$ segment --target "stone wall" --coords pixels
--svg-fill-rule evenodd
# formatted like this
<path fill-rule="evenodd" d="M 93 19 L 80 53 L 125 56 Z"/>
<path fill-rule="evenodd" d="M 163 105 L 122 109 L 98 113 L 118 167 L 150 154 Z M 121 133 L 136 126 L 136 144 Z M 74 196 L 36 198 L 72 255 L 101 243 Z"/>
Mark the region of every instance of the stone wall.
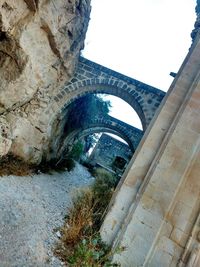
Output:
<path fill-rule="evenodd" d="M 131 158 L 133 153 L 130 149 L 128 145 L 116 139 L 111 136 L 106 134 L 102 134 L 95 147 L 89 159 L 89 162 L 93 165 L 100 165 L 107 168 L 111 170 L 113 170 L 120 174 L 122 174 L 124 170 L 129 162 Z M 120 168 L 117 167 L 117 157 L 125 160 L 125 164 Z"/>
<path fill-rule="evenodd" d="M 74 72 L 80 52 L 82 48 L 89 19 L 90 9 L 90 0 L 79 0 L 57 1 L 53 0 L 49 1 L 45 0 L 0 0 L 0 108 L 1 120 L 8 130 L 10 131 L 5 140 L 5 134 L 1 134 L 0 139 L 0 147 L 7 147 L 0 150 L 0 157 L 9 151 L 15 154 L 36 162 L 40 160 L 42 153 L 43 147 L 48 138 L 47 128 L 49 120 L 47 113 L 44 117 L 45 109 L 51 105 L 52 97 L 57 94 L 65 82 L 70 79 Z"/>
<path fill-rule="evenodd" d="M 199 267 L 200 257 L 200 187 L 200 120 L 199 116 L 200 110 L 200 39 L 198 35 L 195 41 L 168 92 L 163 102 L 158 115 L 153 119 L 129 165 L 129 167 L 119 185 L 110 204 L 110 208 L 101 230 L 102 238 L 115 247 L 120 246 L 126 247 L 124 251 L 114 256 L 114 260 L 119 261 L 123 267 L 143 266 L 150 267 L 163 267 L 188 266 Z"/>
<path fill-rule="evenodd" d="M 76 70 L 73 76 L 57 94 L 54 98 L 54 104 L 46 111 L 50 118 L 49 121 L 49 130 L 50 140 L 49 147 L 45 154 L 48 157 L 57 153 L 57 147 L 62 145 L 62 139 L 66 138 L 67 143 L 70 137 L 69 138 L 65 136 L 65 126 L 67 122 L 68 112 L 68 106 L 74 101 L 87 94 L 96 94 L 98 93 L 114 95 L 124 100 L 135 110 L 139 117 L 143 126 L 143 130 L 145 131 L 156 112 L 165 94 L 166 93 L 156 88 L 112 70 L 82 57 L 80 57 Z M 132 140 L 135 139 L 135 132 L 133 135 L 134 138 L 130 138 L 129 131 L 123 131 L 120 126 L 119 129 L 123 137 L 129 137 L 125 139 L 134 151 L 136 146 L 134 141 L 129 142 L 128 140 Z M 110 124 L 109 118 L 105 118 L 109 122 L 102 121 L 101 125 Z M 92 117 L 96 116 L 94 113 Z"/>

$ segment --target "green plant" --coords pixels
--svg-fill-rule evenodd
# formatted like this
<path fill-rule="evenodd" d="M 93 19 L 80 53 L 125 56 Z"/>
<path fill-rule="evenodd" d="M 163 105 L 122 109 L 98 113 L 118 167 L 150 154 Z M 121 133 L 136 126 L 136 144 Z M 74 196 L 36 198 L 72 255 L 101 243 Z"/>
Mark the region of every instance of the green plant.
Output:
<path fill-rule="evenodd" d="M 81 156 L 83 153 L 83 148 L 84 150 L 83 144 L 79 141 L 77 142 L 73 145 L 72 149 L 69 154 L 68 157 L 73 159 L 75 160 L 79 160 Z"/>
<path fill-rule="evenodd" d="M 95 182 L 92 186 L 93 195 L 95 200 L 96 200 L 96 204 L 94 216 L 95 223 L 96 227 L 100 227 L 103 217 L 103 216 L 112 196 L 114 189 L 116 186 L 118 181 L 117 177 L 112 174 L 104 169 L 100 168 L 98 168 L 93 171 L 94 178 L 95 176 Z"/>
<path fill-rule="evenodd" d="M 111 105 L 110 101 L 106 100 L 105 100 L 100 96 L 96 94 L 87 94 L 72 102 L 67 108 L 68 112 L 67 113 L 67 122 L 65 128 L 65 133 L 68 133 L 75 129 L 80 128 L 84 128 L 84 126 L 88 124 L 88 123 L 94 115 L 94 114 L 103 115 L 107 115 L 109 112 Z"/>
<path fill-rule="evenodd" d="M 74 249 L 73 253 L 68 258 L 68 262 L 69 266 L 84 267 L 99 267 L 103 266 L 106 267 L 119 266 L 119 265 L 111 263 L 111 259 L 112 255 L 111 248 L 104 243 L 102 241 L 99 234 L 97 232 L 95 235 L 88 237 L 84 239 L 79 243 L 77 245 Z"/>
<path fill-rule="evenodd" d="M 112 252 L 110 247 L 102 242 L 99 233 L 102 217 L 109 202 L 112 195 L 112 193 L 117 181 L 114 176 L 105 170 L 99 168 L 94 171 L 94 175 L 96 179 L 93 185 L 85 190 L 79 191 L 73 200 L 73 204 L 68 214 L 64 225 L 61 231 L 62 234 L 61 241 L 58 245 L 55 251 L 56 255 L 60 257 L 68 266 L 81 267 L 113 267 L 118 265 L 111 263 Z"/>

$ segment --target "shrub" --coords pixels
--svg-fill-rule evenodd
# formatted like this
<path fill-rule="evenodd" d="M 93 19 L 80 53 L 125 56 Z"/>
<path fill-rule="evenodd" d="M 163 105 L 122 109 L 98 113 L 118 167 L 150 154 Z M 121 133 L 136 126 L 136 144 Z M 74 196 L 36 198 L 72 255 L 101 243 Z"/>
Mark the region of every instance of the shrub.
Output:
<path fill-rule="evenodd" d="M 101 241 L 100 235 L 98 233 L 94 235 L 81 240 L 74 249 L 73 253 L 68 257 L 68 263 L 70 266 L 83 267 L 98 267 L 105 266 L 103 267 L 119 266 L 119 265 L 111 263 L 111 259 L 112 253 L 110 247 Z"/>
<path fill-rule="evenodd" d="M 98 168 L 94 170 L 93 174 L 95 178 L 95 182 L 92 186 L 93 195 L 95 200 L 96 200 L 96 206 L 95 208 L 96 210 L 94 214 L 95 225 L 99 227 L 100 227 L 101 222 L 105 213 L 105 211 L 109 203 L 113 193 L 115 186 L 116 188 L 117 183 L 117 179 L 114 175 L 102 168 Z"/>

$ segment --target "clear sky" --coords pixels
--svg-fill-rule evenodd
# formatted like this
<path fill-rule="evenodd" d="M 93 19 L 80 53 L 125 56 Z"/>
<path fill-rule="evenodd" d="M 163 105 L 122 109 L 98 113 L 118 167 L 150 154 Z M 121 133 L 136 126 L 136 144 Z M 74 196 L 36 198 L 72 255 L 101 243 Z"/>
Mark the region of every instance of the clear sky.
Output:
<path fill-rule="evenodd" d="M 91 17 L 85 43 L 85 48 L 83 51 L 83 56 L 100 64 L 165 91 L 167 91 L 173 79 L 169 74 L 171 72 L 177 72 L 186 55 L 191 44 L 190 34 L 193 28 L 195 20 L 195 8 L 196 0 L 99 0 L 92 0 L 92 8 Z M 140 127 L 134 115 L 131 115 L 132 109 L 129 110 L 127 107 L 123 107 L 123 113 L 121 119 L 129 123 Z M 113 100 L 113 112 L 110 114 L 119 118 L 119 106 L 123 105 L 121 102 Z"/>

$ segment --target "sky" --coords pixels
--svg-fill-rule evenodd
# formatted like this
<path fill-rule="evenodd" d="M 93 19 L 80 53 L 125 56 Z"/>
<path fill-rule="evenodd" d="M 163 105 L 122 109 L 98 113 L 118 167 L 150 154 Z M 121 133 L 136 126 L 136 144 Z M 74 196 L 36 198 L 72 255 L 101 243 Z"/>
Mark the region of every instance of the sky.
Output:
<path fill-rule="evenodd" d="M 186 55 L 191 44 L 191 39 L 190 34 L 194 26 L 195 18 L 195 10 L 196 0 L 99 0 L 91 0 L 92 10 L 88 29 L 85 42 L 85 47 L 83 51 L 83 56 L 95 62 L 126 75 L 158 88 L 166 92 L 174 79 L 168 74 L 171 72 L 177 72 L 181 65 Z M 139 128 L 141 128 L 141 124 L 138 118 L 135 116 L 132 108 L 115 97 L 108 97 L 112 100 L 113 107 L 111 115 Z M 124 112 L 119 112 L 119 106 Z"/>

